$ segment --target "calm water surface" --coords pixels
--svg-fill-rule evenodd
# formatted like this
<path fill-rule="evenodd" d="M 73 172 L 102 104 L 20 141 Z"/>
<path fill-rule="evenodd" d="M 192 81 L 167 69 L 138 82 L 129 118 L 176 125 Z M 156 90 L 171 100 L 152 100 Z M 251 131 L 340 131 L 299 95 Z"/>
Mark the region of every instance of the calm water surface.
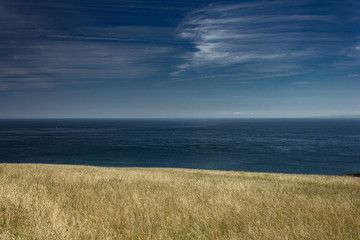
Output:
<path fill-rule="evenodd" d="M 318 174 L 328 174 L 333 175 L 360 172 L 360 119 L 292 119 L 204 120 L 79 120 L 0 120 L 0 163 L 35 163 L 72 164 L 123 167 L 167 167 L 272 172 Z"/>

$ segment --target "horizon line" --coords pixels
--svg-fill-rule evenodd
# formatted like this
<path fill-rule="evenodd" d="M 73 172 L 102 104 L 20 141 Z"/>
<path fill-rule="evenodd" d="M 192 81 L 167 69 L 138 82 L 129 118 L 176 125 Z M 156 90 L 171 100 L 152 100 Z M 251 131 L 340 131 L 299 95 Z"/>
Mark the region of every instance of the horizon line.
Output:
<path fill-rule="evenodd" d="M 294 117 L 18 117 L 0 118 L 0 120 L 174 120 L 178 119 L 189 120 L 233 120 L 268 119 L 360 119 L 360 115 L 340 115 L 338 116 L 316 116 Z"/>

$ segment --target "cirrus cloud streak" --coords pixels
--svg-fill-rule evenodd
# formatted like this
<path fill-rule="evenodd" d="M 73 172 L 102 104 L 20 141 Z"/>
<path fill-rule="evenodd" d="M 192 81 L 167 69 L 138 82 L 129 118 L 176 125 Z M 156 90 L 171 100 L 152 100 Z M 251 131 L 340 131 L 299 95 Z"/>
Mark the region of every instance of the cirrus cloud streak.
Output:
<path fill-rule="evenodd" d="M 206 76 L 209 69 L 218 69 L 218 72 L 237 75 L 242 74 L 242 79 L 247 79 L 276 77 L 284 75 L 289 76 L 313 72 L 317 64 L 325 62 L 330 65 L 331 61 L 336 62 L 339 56 L 345 56 L 342 51 L 348 47 L 349 41 L 332 32 L 334 24 L 339 25 L 339 20 L 330 10 L 324 11 L 310 8 L 308 2 L 298 3 L 287 1 L 266 1 L 250 3 L 230 4 L 212 4 L 204 8 L 192 11 L 178 27 L 178 38 L 192 42 L 194 48 L 182 56 L 184 61 L 172 74 L 177 76 L 191 72 L 201 72 Z"/>

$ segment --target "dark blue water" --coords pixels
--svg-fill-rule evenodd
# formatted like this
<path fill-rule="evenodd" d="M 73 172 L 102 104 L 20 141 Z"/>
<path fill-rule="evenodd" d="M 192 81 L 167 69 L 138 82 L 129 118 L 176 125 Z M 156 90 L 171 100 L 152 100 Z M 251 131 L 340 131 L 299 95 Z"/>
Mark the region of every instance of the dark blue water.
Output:
<path fill-rule="evenodd" d="M 325 174 L 334 175 L 360 172 L 360 119 L 288 119 L 212 120 L 78 120 L 0 120 L 0 163 L 33 163 L 72 164 L 123 167 L 166 167 L 270 172 L 317 174 Z"/>

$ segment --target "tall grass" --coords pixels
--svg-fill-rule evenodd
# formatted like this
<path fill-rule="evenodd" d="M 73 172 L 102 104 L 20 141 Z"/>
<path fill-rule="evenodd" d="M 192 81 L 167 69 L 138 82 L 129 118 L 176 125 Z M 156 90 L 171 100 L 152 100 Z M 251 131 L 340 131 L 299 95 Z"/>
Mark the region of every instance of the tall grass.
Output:
<path fill-rule="evenodd" d="M 305 175 L 296 175 L 238 172 L 172 169 L 112 168 L 103 168 L 80 166 L 9 164 L 0 164 L 0 239 L 360 239 L 360 179 L 352 177 Z"/>

